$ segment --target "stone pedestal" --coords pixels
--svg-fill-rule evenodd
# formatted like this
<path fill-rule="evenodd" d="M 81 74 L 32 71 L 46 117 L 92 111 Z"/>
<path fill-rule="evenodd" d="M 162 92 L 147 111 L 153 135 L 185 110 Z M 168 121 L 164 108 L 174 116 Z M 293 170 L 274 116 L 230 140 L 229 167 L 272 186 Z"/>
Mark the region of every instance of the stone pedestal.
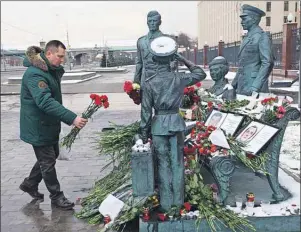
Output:
<path fill-rule="evenodd" d="M 152 195 L 154 192 L 154 162 L 152 154 L 150 150 L 149 152 L 132 152 L 131 160 L 132 176 L 133 196 L 143 197 Z"/>
<path fill-rule="evenodd" d="M 196 220 L 187 220 L 165 221 L 164 222 L 158 221 L 153 221 L 145 222 L 140 218 L 139 227 L 139 232 L 169 232 L 173 231 L 180 232 L 195 232 L 202 231 L 206 232 L 211 230 L 205 218 L 200 220 L 199 227 L 196 226 Z M 273 217 L 249 217 L 247 218 L 250 222 L 255 228 L 259 232 L 295 232 L 300 231 L 300 216 L 275 216 Z M 226 227 L 221 223 L 217 221 L 218 226 L 216 226 L 218 232 L 231 232 L 234 231 Z"/>

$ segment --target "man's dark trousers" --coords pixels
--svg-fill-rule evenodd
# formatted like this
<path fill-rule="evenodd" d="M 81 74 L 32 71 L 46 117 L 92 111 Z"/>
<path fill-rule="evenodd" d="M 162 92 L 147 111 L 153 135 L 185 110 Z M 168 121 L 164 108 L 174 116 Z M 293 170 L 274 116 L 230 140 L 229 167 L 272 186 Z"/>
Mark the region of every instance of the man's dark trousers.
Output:
<path fill-rule="evenodd" d="M 43 146 L 33 146 L 34 151 L 37 159 L 37 161 L 31 171 L 29 177 L 24 179 L 24 184 L 31 188 L 33 190 L 37 190 L 40 182 L 44 179 L 45 184 L 47 188 L 50 193 L 51 200 L 56 200 L 63 196 L 64 196 L 62 191 L 60 191 L 60 185 L 57 176 L 55 166 L 57 157 L 59 156 L 59 145 L 57 142 L 55 145 Z"/>

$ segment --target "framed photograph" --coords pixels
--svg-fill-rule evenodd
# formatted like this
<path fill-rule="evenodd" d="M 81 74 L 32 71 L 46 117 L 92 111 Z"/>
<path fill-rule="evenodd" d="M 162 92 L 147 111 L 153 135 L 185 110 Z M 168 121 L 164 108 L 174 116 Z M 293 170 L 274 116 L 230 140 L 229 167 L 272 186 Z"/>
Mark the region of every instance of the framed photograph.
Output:
<path fill-rule="evenodd" d="M 279 128 L 257 121 L 252 121 L 242 130 L 236 138 L 236 140 L 240 142 L 245 144 L 246 146 L 241 149 L 245 150 L 245 151 L 255 155 L 259 153 L 259 152 L 276 134 L 279 130 Z"/>
<path fill-rule="evenodd" d="M 230 112 L 218 111 L 220 110 L 213 109 L 207 118 L 205 124 L 205 126 L 210 126 L 210 125 L 223 130 L 227 133 L 225 134 L 233 136 L 235 134 L 242 123 L 245 117 L 244 115 Z"/>

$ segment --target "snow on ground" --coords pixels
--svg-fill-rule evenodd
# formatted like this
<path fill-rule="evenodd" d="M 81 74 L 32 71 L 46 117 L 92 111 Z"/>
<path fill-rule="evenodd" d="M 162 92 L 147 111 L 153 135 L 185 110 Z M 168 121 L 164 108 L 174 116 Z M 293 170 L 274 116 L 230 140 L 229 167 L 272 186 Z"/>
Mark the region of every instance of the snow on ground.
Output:
<path fill-rule="evenodd" d="M 280 159 L 280 163 L 284 165 L 284 167 L 289 168 L 289 171 L 295 174 L 300 177 L 300 123 L 296 122 L 297 123 L 291 122 L 287 127 L 285 133 L 281 149 Z"/>

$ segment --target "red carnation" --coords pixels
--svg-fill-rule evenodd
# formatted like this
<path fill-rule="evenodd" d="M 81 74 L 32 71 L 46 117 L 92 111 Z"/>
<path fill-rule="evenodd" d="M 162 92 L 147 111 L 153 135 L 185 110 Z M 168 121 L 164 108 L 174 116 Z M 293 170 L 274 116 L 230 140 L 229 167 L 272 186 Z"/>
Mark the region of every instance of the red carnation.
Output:
<path fill-rule="evenodd" d="M 256 156 L 250 153 L 248 153 L 247 156 L 249 159 L 252 159 L 256 157 Z"/>
<path fill-rule="evenodd" d="M 103 105 L 102 104 L 101 99 L 99 95 L 95 95 L 95 104 L 99 106 Z"/>
<path fill-rule="evenodd" d="M 101 101 L 103 102 L 107 102 L 108 101 L 108 97 L 105 95 L 101 95 L 103 96 L 100 96 Z"/>
<path fill-rule="evenodd" d="M 208 105 L 209 109 L 210 108 L 213 106 L 213 102 L 209 101 L 207 105 Z"/>
<path fill-rule="evenodd" d="M 186 211 L 189 212 L 191 208 L 191 204 L 189 202 L 185 202 L 184 205 Z"/>
<path fill-rule="evenodd" d="M 213 145 L 212 143 L 210 150 L 210 152 L 214 152 L 218 150 L 217 149 L 216 145 Z"/>
<path fill-rule="evenodd" d="M 278 113 L 285 113 L 286 111 L 285 107 L 281 106 L 279 106 L 277 110 Z"/>
<path fill-rule="evenodd" d="M 193 101 L 193 102 L 198 103 L 200 101 L 200 97 L 198 96 L 194 96 L 192 97 Z"/>
<path fill-rule="evenodd" d="M 201 87 L 202 84 L 200 83 L 202 82 L 199 82 L 195 84 L 197 88 L 198 86 L 198 88 Z"/>
<path fill-rule="evenodd" d="M 90 94 L 90 97 L 93 101 L 95 99 L 96 95 L 97 94 Z"/>
<path fill-rule="evenodd" d="M 108 108 L 109 106 L 109 102 L 107 101 L 103 103 L 104 108 Z"/>
<path fill-rule="evenodd" d="M 125 81 L 123 88 L 126 93 L 128 94 L 133 90 L 132 83 L 131 81 Z"/>
<path fill-rule="evenodd" d="M 189 91 L 187 87 L 185 88 L 184 89 L 184 94 L 187 94 Z"/>

